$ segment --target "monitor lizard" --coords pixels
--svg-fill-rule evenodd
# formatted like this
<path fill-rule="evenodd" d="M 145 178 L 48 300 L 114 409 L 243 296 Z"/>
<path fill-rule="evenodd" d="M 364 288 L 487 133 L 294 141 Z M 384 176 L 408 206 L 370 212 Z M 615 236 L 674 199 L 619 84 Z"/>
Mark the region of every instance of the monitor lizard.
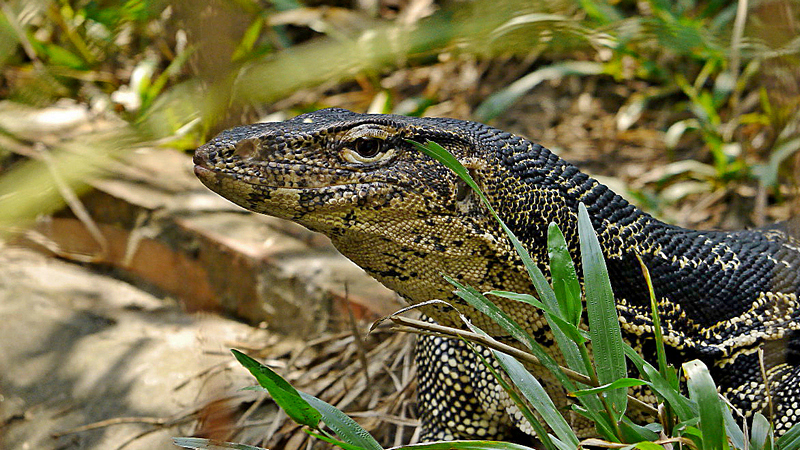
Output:
<path fill-rule="evenodd" d="M 457 157 L 472 175 L 499 214 L 547 275 L 546 232 L 551 221 L 559 224 L 574 258 L 578 251 L 577 210 L 580 201 L 586 205 L 606 258 L 624 338 L 653 354 L 649 296 L 636 255 L 640 255 L 650 271 L 658 300 L 668 355 L 673 363 L 699 358 L 710 367 L 722 393 L 749 417 L 759 410 L 772 417 L 779 434 L 800 421 L 800 242 L 788 233 L 785 223 L 762 229 L 728 232 L 684 229 L 655 219 L 544 147 L 523 138 L 479 123 L 452 119 L 363 114 L 332 108 L 301 115 L 283 122 L 254 124 L 226 130 L 195 151 L 195 173 L 210 190 L 249 210 L 290 220 L 328 236 L 338 250 L 411 304 L 443 298 L 463 311 L 477 326 L 500 338 L 507 333 L 454 295 L 442 273 L 485 292 L 492 289 L 534 293 L 524 268 L 500 227 L 470 189 L 447 168 L 415 149 L 409 141 L 435 141 Z M 477 358 L 456 341 L 429 337 L 418 344 L 419 404 L 424 439 L 501 438 L 522 423 Z M 535 308 L 499 298 L 496 303 L 545 346 L 553 346 L 553 339 L 541 314 Z M 449 309 L 434 305 L 423 308 L 425 313 L 443 324 L 459 325 Z M 561 407 L 569 402 L 545 372 L 533 370 Z M 765 365 L 774 411 L 769 410 L 757 348 L 765 348 Z"/>

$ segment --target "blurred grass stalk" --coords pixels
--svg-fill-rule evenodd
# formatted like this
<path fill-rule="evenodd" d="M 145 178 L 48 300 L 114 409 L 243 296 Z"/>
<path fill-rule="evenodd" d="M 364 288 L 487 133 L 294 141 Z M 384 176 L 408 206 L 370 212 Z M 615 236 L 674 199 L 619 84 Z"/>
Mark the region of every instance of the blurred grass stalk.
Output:
<path fill-rule="evenodd" d="M 231 36 L 230 22 L 246 17 L 269 24 L 269 18 L 256 3 L 245 0 L 208 0 L 184 4 L 157 3 L 147 6 L 181 9 L 185 26 L 202 35 L 201 44 L 189 43 L 192 59 L 212 61 L 194 77 L 184 80 L 148 99 L 146 108 L 129 119 L 130 124 L 102 137 L 83 137 L 59 148 L 50 149 L 53 163 L 48 166 L 41 161 L 29 161 L 0 176 L 0 238 L 31 223 L 38 215 L 56 210 L 63 204 L 56 182 L 49 172 L 58 172 L 72 190 L 83 191 L 89 179 L 102 175 L 109 161 L 125 156 L 127 150 L 149 143 L 188 147 L 201 140 L 237 106 L 265 104 L 286 97 L 298 90 L 330 82 L 341 82 L 362 74 L 404 65 L 410 59 L 425 63 L 444 51 L 488 56 L 509 53 L 528 54 L 547 49 L 555 59 L 559 51 L 581 49 L 625 52 L 632 26 L 640 34 L 637 38 L 656 42 L 661 31 L 633 26 L 639 18 L 617 18 L 614 7 L 588 9 L 592 2 L 561 0 L 534 2 L 518 0 L 484 0 L 459 4 L 419 20 L 382 22 L 349 38 L 340 33 L 264 55 L 263 48 L 243 57 L 241 48 L 253 48 L 251 35 Z M 65 74 L 63 66 L 48 67 L 44 62 L 49 55 L 37 55 L 37 46 L 32 44 L 36 28 L 54 17 L 63 19 L 66 2 L 17 0 L 3 3 L 0 13 L 0 71 L 4 68 L 19 47 L 31 62 L 30 72 L 41 77 L 40 85 Z M 63 20 L 58 20 L 57 31 L 65 33 L 64 46 L 74 45 L 77 33 Z M 83 59 L 85 73 L 92 73 L 99 57 Z M 73 61 L 90 50 L 90 46 L 81 44 L 75 48 Z M 220 49 L 234 38 L 240 44 L 229 54 Z M 87 82 L 76 74 L 73 81 Z M 183 54 L 173 58 L 182 64 Z"/>
<path fill-rule="evenodd" d="M 17 166 L 0 176 L 0 237 L 13 235 L 32 223 L 37 216 L 58 210 L 64 204 L 54 172 L 59 174 L 65 185 L 79 193 L 87 189 L 87 181 L 102 175 L 110 162 L 125 155 L 126 151 L 145 144 L 166 141 L 182 128 L 199 121 L 206 131 L 223 116 L 232 105 L 267 103 L 284 97 L 298 90 L 325 82 L 351 79 L 358 74 L 404 63 L 412 55 L 433 55 L 448 46 L 468 46 L 468 41 L 488 32 L 513 12 L 515 2 L 496 3 L 488 0 L 472 5 L 471 14 L 458 14 L 458 20 L 453 19 L 455 12 L 445 11 L 414 24 L 394 22 L 366 30 L 353 40 L 321 39 L 280 52 L 257 58 L 241 65 L 231 62 L 229 72 L 209 83 L 203 81 L 201 76 L 179 83 L 163 93 L 137 121 L 102 136 L 83 136 L 57 148 L 46 149 L 50 154 L 50 163 L 40 160 L 31 160 Z M 46 1 L 19 0 L 2 4 L 0 20 L 0 70 L 4 69 L 11 55 L 21 47 L 35 69 L 48 71 L 29 40 L 32 26 L 48 19 L 44 11 L 59 5 Z M 192 11 L 199 15 L 204 8 L 193 4 Z M 1 141 L 2 150 L 10 150 Z M 199 48 L 198 52 L 214 50 Z M 495 17 L 486 16 L 491 11 Z"/>

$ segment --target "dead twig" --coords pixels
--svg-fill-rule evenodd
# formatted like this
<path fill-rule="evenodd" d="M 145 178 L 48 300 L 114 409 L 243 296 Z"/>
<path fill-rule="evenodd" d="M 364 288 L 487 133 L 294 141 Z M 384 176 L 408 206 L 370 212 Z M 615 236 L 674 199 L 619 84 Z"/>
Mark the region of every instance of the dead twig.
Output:
<path fill-rule="evenodd" d="M 539 366 L 544 366 L 534 355 L 482 335 L 459 329 L 393 315 L 387 319 L 400 326 L 393 329 L 417 334 L 432 335 L 453 338 L 461 338 L 510 355 L 522 361 Z M 589 377 L 563 366 L 559 366 L 566 376 L 573 380 L 594 387 L 598 387 Z M 629 395 L 629 401 L 638 407 L 652 415 L 657 416 L 658 412 L 656 408 L 634 397 Z"/>

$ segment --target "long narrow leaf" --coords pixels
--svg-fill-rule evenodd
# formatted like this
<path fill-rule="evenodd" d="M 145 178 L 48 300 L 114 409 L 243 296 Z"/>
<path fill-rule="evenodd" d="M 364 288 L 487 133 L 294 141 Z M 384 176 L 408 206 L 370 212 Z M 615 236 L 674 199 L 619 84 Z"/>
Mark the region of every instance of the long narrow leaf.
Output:
<path fill-rule="evenodd" d="M 204 438 L 184 437 L 177 438 L 173 438 L 173 443 L 177 446 L 190 449 L 201 450 L 218 450 L 223 449 L 246 450 L 268 450 L 261 447 L 252 446 L 248 445 L 214 440 Z"/>
<path fill-rule="evenodd" d="M 535 434 L 538 438 L 545 450 L 558 450 L 554 442 L 554 438 L 548 434 L 545 427 L 533 413 L 530 409 L 528 404 L 520 397 L 516 389 L 509 384 L 482 355 L 473 348 L 473 349 L 485 367 L 492 375 L 516 406 L 529 425 L 533 428 Z M 467 327 L 474 332 L 490 338 L 489 335 L 479 328 L 474 326 L 470 322 L 466 322 Z"/>
<path fill-rule="evenodd" d="M 704 450 L 722 450 L 726 448 L 725 434 L 721 432 L 725 426 L 722 411 L 723 405 L 719 398 L 716 387 L 705 365 L 699 359 L 683 363 L 683 369 L 687 379 L 687 385 L 690 397 L 699 405 L 700 421 Z"/>
<path fill-rule="evenodd" d="M 562 371 L 552 356 L 548 353 L 518 324 L 509 316 L 474 288 L 466 286 L 455 280 L 447 276 L 443 277 L 450 283 L 457 288 L 455 293 L 474 308 L 491 318 L 506 331 L 526 346 L 539 360 L 559 381 L 563 386 L 569 390 L 574 390 L 574 384 Z"/>
<path fill-rule="evenodd" d="M 690 400 L 682 396 L 660 373 L 656 368 L 644 360 L 633 348 L 626 344 L 625 347 L 625 354 L 634 364 L 644 379 L 650 382 L 649 385 L 654 392 L 670 404 L 676 412 L 681 421 L 686 421 L 697 415 L 696 405 L 693 405 Z"/>
<path fill-rule="evenodd" d="M 455 173 L 472 188 L 493 217 L 499 224 L 522 261 L 541 300 L 552 308 L 556 308 L 557 302 L 555 295 L 549 283 L 526 249 L 496 212 L 489 201 L 469 174 L 465 167 L 451 154 L 437 143 L 429 141 L 424 145 L 411 140 L 407 140 L 422 152 L 440 162 Z"/>
<path fill-rule="evenodd" d="M 501 227 L 522 261 L 524 266 L 539 297 L 545 305 L 554 310 L 558 309 L 558 303 L 555 294 L 543 273 L 533 261 L 529 253 L 503 221 L 496 212 L 486 197 L 481 191 L 464 166 L 451 154 L 435 142 L 429 141 L 424 145 L 408 139 L 409 143 L 428 156 L 435 159 L 450 169 L 466 183 L 478 195 L 482 202 Z M 565 336 L 558 326 L 552 326 L 554 337 L 562 353 L 570 368 L 586 375 L 590 375 L 586 368 L 586 364 L 576 344 Z M 602 407 L 599 399 L 589 396 L 580 398 L 581 403 L 587 406 L 587 414 L 592 414 L 594 420 L 602 421 L 600 411 Z M 574 390 L 570 381 L 562 384 L 569 390 Z M 545 318 L 550 322 L 550 315 L 545 313 Z"/>
<path fill-rule="evenodd" d="M 772 450 L 773 446 L 772 438 L 773 436 L 771 424 L 769 422 L 762 414 L 756 413 L 753 418 L 751 431 L 750 446 L 751 450 Z"/>
<path fill-rule="evenodd" d="M 576 435 L 536 378 L 516 359 L 502 352 L 493 351 L 495 357 L 517 387 L 550 427 L 559 439 L 575 448 L 580 443 Z"/>
<path fill-rule="evenodd" d="M 307 428 L 302 430 L 312 436 L 323 441 L 327 442 L 344 450 L 364 450 L 363 447 L 358 446 L 342 441 L 338 440 L 327 435 L 322 434 L 313 430 Z"/>
<path fill-rule="evenodd" d="M 778 439 L 776 443 L 778 448 L 782 450 L 800 450 L 800 423 L 793 426 L 782 436 Z"/>
<path fill-rule="evenodd" d="M 579 203 L 578 223 L 586 300 L 587 314 L 598 379 L 601 384 L 608 384 L 626 376 L 627 372 L 622 337 L 613 294 L 604 258 L 585 205 Z M 618 422 L 627 409 L 627 389 L 622 388 L 606 393 L 616 416 Z"/>
<path fill-rule="evenodd" d="M 301 397 L 297 390 L 276 373 L 267 367 L 252 358 L 237 350 L 231 350 L 235 357 L 244 367 L 248 369 L 262 387 L 266 388 L 275 401 L 289 416 L 293 420 L 299 424 L 308 426 L 312 428 L 317 428 L 321 417 L 320 413 Z"/>
<path fill-rule="evenodd" d="M 475 441 L 471 440 L 467 441 L 456 440 L 456 441 L 429 443 L 424 443 L 394 447 L 389 450 L 534 450 L 531 448 L 523 445 L 508 442 L 490 441 Z"/>
<path fill-rule="evenodd" d="M 557 224 L 551 223 L 548 228 L 548 249 L 553 288 L 560 308 L 560 317 L 577 327 L 580 323 L 582 311 L 581 289 L 571 256 L 568 250 L 566 241 Z"/>
<path fill-rule="evenodd" d="M 382 446 L 365 430 L 352 419 L 341 411 L 329 404 L 307 393 L 300 392 L 300 396 L 319 412 L 325 424 L 337 434 L 346 443 L 360 447 L 366 450 L 382 450 Z"/>
<path fill-rule="evenodd" d="M 541 309 L 544 313 L 549 314 L 548 321 L 553 320 L 554 324 L 558 326 L 571 340 L 577 343 L 583 342 L 589 339 L 588 332 L 583 330 L 561 318 L 559 314 L 555 312 L 541 302 L 535 297 L 529 294 L 522 294 L 513 292 L 492 290 L 486 293 L 492 295 L 513 300 L 520 302 L 526 303 Z"/>
<path fill-rule="evenodd" d="M 725 423 L 725 429 L 731 444 L 737 449 L 744 450 L 745 448 L 745 437 L 742 429 L 733 417 L 730 408 L 723 408 L 723 416 Z"/>
<path fill-rule="evenodd" d="M 578 397 L 586 395 L 602 393 L 611 390 L 636 386 L 646 385 L 648 383 L 642 380 L 631 378 L 622 378 L 608 384 L 593 388 L 585 389 L 573 392 L 572 395 Z"/>

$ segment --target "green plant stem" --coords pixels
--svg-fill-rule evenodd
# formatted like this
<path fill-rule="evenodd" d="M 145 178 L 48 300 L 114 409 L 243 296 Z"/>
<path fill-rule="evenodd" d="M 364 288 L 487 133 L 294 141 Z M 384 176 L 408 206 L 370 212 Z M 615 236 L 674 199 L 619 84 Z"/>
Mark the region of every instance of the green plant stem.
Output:
<path fill-rule="evenodd" d="M 593 385 L 597 386 L 601 385 L 593 367 L 591 358 L 588 352 L 588 349 L 585 342 L 577 347 L 579 347 L 581 357 L 584 362 L 586 372 L 589 376 Z"/>
<path fill-rule="evenodd" d="M 600 382 L 592 365 L 591 358 L 589 354 L 588 349 L 585 343 L 584 343 L 579 346 L 582 361 L 583 360 L 590 378 L 592 386 L 599 386 Z M 612 407 L 608 402 L 604 393 L 597 393 L 596 395 L 601 402 L 608 416 L 610 422 L 614 428 L 614 432 L 618 438 L 622 439 L 622 433 L 619 427 L 617 420 L 615 420 L 616 415 Z"/>
<path fill-rule="evenodd" d="M 603 393 L 598 393 L 597 396 L 601 402 L 603 406 L 606 411 L 609 421 L 614 428 L 614 432 L 618 439 L 622 442 L 623 440 L 623 435 L 618 422 L 615 418 L 617 415 L 612 407 L 608 402 L 607 396 Z M 631 399 L 633 397 L 627 396 Z"/>
<path fill-rule="evenodd" d="M 671 379 L 668 375 L 668 367 L 663 339 L 663 334 L 660 322 L 660 316 L 658 310 L 658 306 L 649 271 L 640 255 L 637 252 L 636 256 L 639 263 L 648 288 L 650 298 L 654 335 L 657 353 L 659 371 L 666 380 Z M 666 423 L 662 424 L 667 435 L 671 435 L 672 429 L 674 423 L 673 419 L 674 415 L 672 408 L 667 401 L 664 403 L 665 411 L 664 415 Z"/>
<path fill-rule="evenodd" d="M 60 27 L 74 47 L 82 57 L 85 63 L 91 66 L 96 63 L 96 59 L 88 47 L 79 34 L 75 33 L 74 31 L 66 21 L 58 4 L 55 3 L 51 5 L 50 12 L 51 12 L 50 16 L 59 27 Z"/>

